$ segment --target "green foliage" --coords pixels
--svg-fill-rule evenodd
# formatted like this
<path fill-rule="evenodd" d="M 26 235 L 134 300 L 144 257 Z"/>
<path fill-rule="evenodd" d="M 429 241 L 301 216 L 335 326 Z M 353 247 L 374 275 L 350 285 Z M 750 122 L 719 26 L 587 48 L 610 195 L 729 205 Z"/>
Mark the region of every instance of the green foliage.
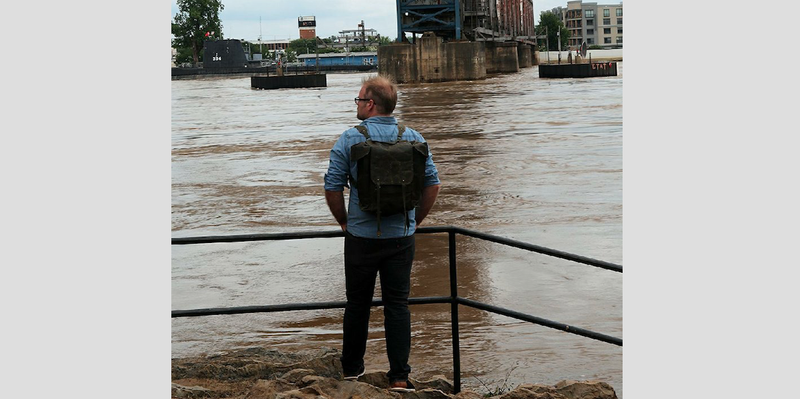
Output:
<path fill-rule="evenodd" d="M 177 50 L 175 63 L 178 65 L 185 63 L 192 63 L 193 59 L 192 49 L 188 47 L 179 47 L 175 49 Z"/>
<path fill-rule="evenodd" d="M 381 36 L 379 39 L 379 46 L 382 45 L 387 45 L 391 44 L 392 40 L 385 36 Z"/>
<path fill-rule="evenodd" d="M 223 38 L 222 31 L 222 25 L 218 14 L 225 8 L 220 0 L 177 0 L 179 13 L 174 16 L 171 29 L 173 37 L 172 46 L 178 50 L 179 56 L 184 51 L 190 50 L 192 54 L 192 60 L 197 66 L 202 50 L 206 32 L 214 32 L 214 37 L 219 39 Z"/>
<path fill-rule="evenodd" d="M 556 51 L 559 49 L 558 38 L 558 33 L 560 30 L 561 49 L 567 49 L 568 40 L 570 36 L 570 32 L 564 25 L 557 15 L 550 11 L 543 11 L 540 15 L 540 23 L 535 30 L 537 35 L 547 35 L 547 39 L 544 43 L 549 43 L 549 51 Z"/>
<path fill-rule="evenodd" d="M 287 53 L 294 53 L 295 55 L 306 54 L 315 54 L 317 47 L 317 43 L 315 39 L 304 39 L 300 38 L 289 42 L 287 49 Z"/>
<path fill-rule="evenodd" d="M 304 39 L 300 38 L 289 42 L 289 44 L 286 50 L 286 57 L 288 62 L 294 62 L 297 60 L 297 56 L 303 54 L 319 54 L 343 52 L 343 49 L 339 49 L 335 48 L 318 46 L 316 39 Z M 333 39 L 328 38 L 326 39 L 319 39 L 323 42 L 329 44 L 333 43 Z M 336 38 L 333 35 L 332 38 Z"/>

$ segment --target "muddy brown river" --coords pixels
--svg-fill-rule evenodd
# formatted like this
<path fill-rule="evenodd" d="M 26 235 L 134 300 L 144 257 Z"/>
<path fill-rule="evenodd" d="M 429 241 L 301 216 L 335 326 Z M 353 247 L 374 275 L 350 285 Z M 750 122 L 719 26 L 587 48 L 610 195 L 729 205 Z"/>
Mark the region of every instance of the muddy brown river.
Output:
<path fill-rule="evenodd" d="M 514 74 L 494 75 L 483 81 L 400 85 L 396 118 L 421 132 L 429 143 L 443 185 L 438 200 L 424 226 L 458 226 L 622 265 L 622 62 L 617 77 L 582 79 L 539 79 L 537 66 Z M 344 130 L 358 123 L 353 102 L 365 74 L 327 74 L 327 89 L 252 90 L 249 76 L 172 81 L 172 237 L 338 230 L 326 206 L 322 184 L 331 146 Z M 172 246 L 172 310 L 345 300 L 342 237 L 301 240 Z M 622 274 L 459 235 L 457 248 L 459 296 L 622 338 Z M 622 398 L 622 347 L 466 307 L 460 307 L 460 345 L 463 388 L 481 391 L 524 383 L 554 383 L 564 379 L 598 379 L 610 383 Z M 172 357 L 191 356 L 256 345 L 286 350 L 326 347 L 341 348 L 342 309 L 172 319 Z M 439 374 L 452 378 L 452 355 L 449 305 L 412 305 L 412 378 L 423 379 Z M 418 234 L 411 297 L 449 296 L 447 234 Z M 372 315 L 366 365 L 368 370 L 387 370 L 381 308 L 375 308 Z"/>

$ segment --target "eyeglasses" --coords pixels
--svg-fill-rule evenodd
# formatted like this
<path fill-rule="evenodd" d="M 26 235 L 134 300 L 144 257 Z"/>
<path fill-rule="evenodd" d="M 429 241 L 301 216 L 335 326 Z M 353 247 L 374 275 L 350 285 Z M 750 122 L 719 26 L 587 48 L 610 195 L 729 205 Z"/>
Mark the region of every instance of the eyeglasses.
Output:
<path fill-rule="evenodd" d="M 355 104 L 358 105 L 359 101 L 369 101 L 373 99 L 363 98 L 355 97 L 354 100 Z"/>

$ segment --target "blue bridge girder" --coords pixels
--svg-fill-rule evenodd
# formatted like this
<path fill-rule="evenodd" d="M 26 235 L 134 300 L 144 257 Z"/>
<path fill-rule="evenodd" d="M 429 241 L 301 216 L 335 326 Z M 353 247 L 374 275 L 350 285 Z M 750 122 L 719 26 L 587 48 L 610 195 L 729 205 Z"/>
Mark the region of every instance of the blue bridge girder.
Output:
<path fill-rule="evenodd" d="M 461 7 L 460 0 L 397 0 L 398 40 L 402 40 L 406 32 L 415 33 L 423 33 L 427 31 L 453 32 L 445 35 L 460 41 L 462 34 Z"/>
<path fill-rule="evenodd" d="M 404 41 L 406 33 L 421 34 L 430 31 L 447 40 L 472 40 L 477 41 L 490 40 L 514 40 L 527 43 L 534 39 L 534 13 L 533 0 L 396 0 L 398 41 Z"/>

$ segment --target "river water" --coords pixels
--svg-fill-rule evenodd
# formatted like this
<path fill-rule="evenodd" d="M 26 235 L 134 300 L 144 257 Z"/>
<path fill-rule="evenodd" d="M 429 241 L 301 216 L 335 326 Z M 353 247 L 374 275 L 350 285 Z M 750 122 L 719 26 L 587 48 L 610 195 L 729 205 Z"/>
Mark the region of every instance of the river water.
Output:
<path fill-rule="evenodd" d="M 443 184 L 438 200 L 424 226 L 455 225 L 622 265 L 622 66 L 619 62 L 619 77 L 540 80 L 537 66 L 479 81 L 400 85 L 396 118 L 421 132 L 428 141 Z M 327 88 L 311 89 L 252 90 L 249 76 L 172 81 L 172 237 L 188 236 L 338 230 L 326 206 L 322 185 L 331 146 L 344 130 L 358 123 L 354 102 L 365 74 L 327 74 Z M 343 238 L 172 246 L 172 310 L 344 300 Z M 622 274 L 466 237 L 458 236 L 457 252 L 460 296 L 622 338 Z M 598 379 L 610 383 L 622 398 L 622 348 L 617 346 L 462 306 L 460 312 L 462 387 L 480 392 L 525 383 L 555 383 L 564 379 Z M 341 346 L 342 309 L 172 319 L 172 357 L 191 356 L 256 345 L 287 350 Z M 414 305 L 412 309 L 412 378 L 424 379 L 441 374 L 453 378 L 449 305 Z M 449 296 L 447 234 L 418 235 L 416 257 L 412 273 L 411 297 Z M 372 314 L 366 364 L 368 370 L 387 370 L 381 308 L 375 308 Z"/>

